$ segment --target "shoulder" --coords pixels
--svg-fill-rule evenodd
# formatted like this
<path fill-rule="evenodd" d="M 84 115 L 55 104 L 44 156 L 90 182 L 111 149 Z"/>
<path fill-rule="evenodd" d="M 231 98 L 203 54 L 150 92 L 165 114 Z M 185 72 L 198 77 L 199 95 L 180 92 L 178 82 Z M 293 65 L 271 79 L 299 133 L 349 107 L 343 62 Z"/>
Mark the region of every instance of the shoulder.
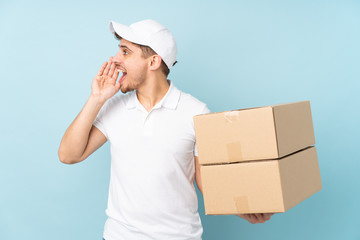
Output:
<path fill-rule="evenodd" d="M 115 104 L 126 104 L 127 102 L 131 97 L 134 93 L 134 91 L 130 92 L 126 94 L 119 93 L 114 95 L 113 97 L 109 99 L 110 103 Z"/>
<path fill-rule="evenodd" d="M 207 104 L 201 101 L 195 97 L 190 94 L 179 90 L 180 92 L 179 106 L 191 112 L 193 114 L 191 115 L 196 115 L 210 112 L 210 111 L 207 106 Z"/>
<path fill-rule="evenodd" d="M 129 92 L 128 94 L 116 94 L 112 97 L 106 101 L 103 107 L 103 111 L 110 112 L 114 110 L 115 109 L 119 110 L 120 107 L 120 109 L 126 107 L 126 105 L 130 99 L 133 92 Z"/>

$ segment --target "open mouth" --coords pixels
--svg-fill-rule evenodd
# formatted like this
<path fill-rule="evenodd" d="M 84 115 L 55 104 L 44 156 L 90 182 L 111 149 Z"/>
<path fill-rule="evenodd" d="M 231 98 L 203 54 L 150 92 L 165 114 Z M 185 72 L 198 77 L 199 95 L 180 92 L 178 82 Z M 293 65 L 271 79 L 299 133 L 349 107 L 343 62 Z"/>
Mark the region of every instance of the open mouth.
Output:
<path fill-rule="evenodd" d="M 119 68 L 117 68 L 117 71 L 120 73 L 122 73 L 122 75 L 119 79 L 119 82 L 122 83 L 124 81 L 127 74 L 128 73 L 124 70 Z"/>

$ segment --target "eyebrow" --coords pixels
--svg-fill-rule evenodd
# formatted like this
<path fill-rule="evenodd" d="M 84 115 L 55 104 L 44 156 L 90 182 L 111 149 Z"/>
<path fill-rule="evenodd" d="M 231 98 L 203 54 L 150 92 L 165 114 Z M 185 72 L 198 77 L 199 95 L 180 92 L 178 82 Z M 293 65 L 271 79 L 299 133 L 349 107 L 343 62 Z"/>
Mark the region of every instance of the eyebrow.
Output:
<path fill-rule="evenodd" d="M 125 45 L 119 45 L 121 44 L 117 45 L 121 48 L 125 48 L 131 51 L 132 53 L 133 51 Z"/>

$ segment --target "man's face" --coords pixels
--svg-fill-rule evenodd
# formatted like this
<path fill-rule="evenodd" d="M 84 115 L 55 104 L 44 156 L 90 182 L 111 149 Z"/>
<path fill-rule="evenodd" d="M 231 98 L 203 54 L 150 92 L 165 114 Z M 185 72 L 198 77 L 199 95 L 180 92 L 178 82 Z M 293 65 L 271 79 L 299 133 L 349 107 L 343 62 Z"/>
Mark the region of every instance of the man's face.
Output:
<path fill-rule="evenodd" d="M 119 52 L 114 56 L 113 61 L 117 66 L 116 70 L 122 70 L 124 75 L 120 77 L 119 81 L 121 84 L 121 88 L 122 93 L 125 93 L 134 90 L 138 89 L 141 84 L 145 82 L 146 78 L 147 70 L 147 60 L 143 57 L 141 49 L 136 45 L 122 38 L 119 45 Z"/>

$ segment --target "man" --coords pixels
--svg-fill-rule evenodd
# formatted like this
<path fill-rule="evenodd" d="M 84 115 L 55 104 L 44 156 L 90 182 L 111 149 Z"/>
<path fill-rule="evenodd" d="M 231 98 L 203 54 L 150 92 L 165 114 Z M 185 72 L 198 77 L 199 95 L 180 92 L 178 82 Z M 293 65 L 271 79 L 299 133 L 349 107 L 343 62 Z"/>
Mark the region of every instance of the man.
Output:
<path fill-rule="evenodd" d="M 205 103 L 177 89 L 167 77 L 169 70 L 176 62 L 177 47 L 173 36 L 169 30 L 154 20 L 145 20 L 127 26 L 111 21 L 110 30 L 120 41 L 118 53 L 103 64 L 92 83 L 92 92 L 84 107 L 65 133 L 61 142 L 58 153 L 61 162 L 71 164 L 83 161 L 109 139 L 111 146 L 111 171 L 106 222 L 103 237 L 107 240 L 130 239 L 201 239 L 203 230 L 198 212 L 197 197 L 194 185 L 194 179 L 202 193 L 199 164 L 198 162 L 193 121 L 193 116 L 210 112 Z M 270 218 L 270 214 L 259 214 L 255 215 L 238 215 L 253 223 L 264 222 Z M 115 95 L 120 90 L 127 95 Z M 124 73 L 117 82 L 120 71 Z"/>

